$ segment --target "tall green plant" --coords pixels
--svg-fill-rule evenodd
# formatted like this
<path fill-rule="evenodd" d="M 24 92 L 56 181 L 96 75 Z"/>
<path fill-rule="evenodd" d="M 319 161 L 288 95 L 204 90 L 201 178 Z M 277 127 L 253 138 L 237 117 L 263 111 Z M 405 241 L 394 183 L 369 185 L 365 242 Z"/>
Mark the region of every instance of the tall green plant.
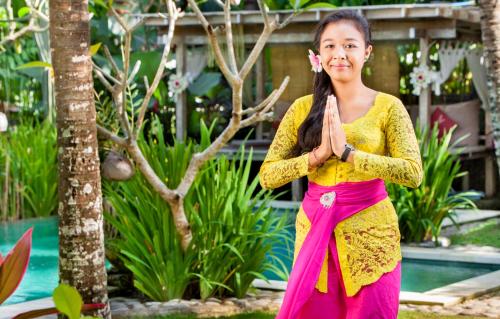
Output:
<path fill-rule="evenodd" d="M 169 206 L 151 186 L 141 174 L 135 174 L 131 180 L 121 183 L 103 183 L 104 193 L 114 209 L 116 213 L 105 212 L 105 218 L 112 226 L 118 230 L 119 236 L 108 241 L 108 246 L 123 262 L 126 268 L 133 273 L 135 287 L 153 300 L 163 301 L 182 297 L 186 288 L 193 277 L 191 266 L 195 256 L 193 252 L 183 253 L 171 214 Z M 146 139 L 142 137 L 138 142 L 144 155 L 160 178 L 170 187 L 179 182 L 194 151 L 193 144 L 176 142 L 171 148 L 165 144 L 163 129 L 158 119 L 152 121 L 151 128 Z"/>
<path fill-rule="evenodd" d="M 463 176 L 468 172 L 460 172 L 460 162 L 457 153 L 452 153 L 451 148 L 455 147 L 463 138 L 458 139 L 454 144 L 449 145 L 454 128 L 440 138 L 438 136 L 439 129 L 435 124 L 430 133 L 428 126 L 422 131 L 417 123 L 416 135 L 419 141 L 424 173 L 423 180 L 418 188 L 412 189 L 396 184 L 387 184 L 387 190 L 398 214 L 400 228 L 403 240 L 407 242 L 420 242 L 424 240 L 437 239 L 440 233 L 443 220 L 448 218 L 455 222 L 455 208 L 476 208 L 475 204 L 468 198 L 478 194 L 472 191 L 451 194 L 453 180 Z"/>
<path fill-rule="evenodd" d="M 266 279 L 263 274 L 266 270 L 281 271 L 270 262 L 275 256 L 272 251 L 273 245 L 289 241 L 289 237 L 283 232 L 286 222 L 286 216 L 280 217 L 274 214 L 269 202 L 276 197 L 271 196 L 271 192 L 263 190 L 255 193 L 258 182 L 258 177 L 250 179 L 250 171 L 252 159 L 251 150 L 246 158 L 242 147 L 231 162 L 223 156 L 209 162 L 208 166 L 200 175 L 193 187 L 192 195 L 187 197 L 186 205 L 193 229 L 193 248 L 197 253 L 196 263 L 193 270 L 200 279 L 199 287 L 201 299 L 205 299 L 211 296 L 224 296 L 231 295 L 241 298 L 246 294 L 253 280 L 257 278 Z"/>
<path fill-rule="evenodd" d="M 209 161 L 196 178 L 194 186 L 186 197 L 185 204 L 187 215 L 193 229 L 193 239 L 187 251 L 182 251 L 168 205 L 149 185 L 141 174 L 136 174 L 132 180 L 122 183 L 105 183 L 104 190 L 116 213 L 108 213 L 104 216 L 118 231 L 119 237 L 108 241 L 108 245 L 121 259 L 134 276 L 134 285 L 153 300 L 165 300 L 184 297 L 203 297 L 229 295 L 244 296 L 254 278 L 264 278 L 263 273 L 267 270 L 283 273 L 281 268 L 269 262 L 278 258 L 270 251 L 275 242 L 291 241 L 282 231 L 285 226 L 285 217 L 273 216 L 268 203 L 273 198 L 268 190 L 255 193 L 259 180 L 250 178 L 251 157 L 245 160 L 242 149 L 231 162 L 223 156 Z M 141 149 L 157 174 L 173 188 L 180 182 L 195 149 L 204 148 L 210 144 L 210 134 L 214 126 L 209 129 L 202 124 L 202 137 L 200 145 L 176 142 L 171 146 L 165 145 L 162 127 L 158 120 L 153 120 L 147 139 L 139 140 Z"/>
<path fill-rule="evenodd" d="M 0 201 L 1 219 L 11 219 L 49 216 L 55 212 L 57 205 L 57 170 L 56 166 L 57 154 L 56 139 L 57 139 L 55 127 L 46 121 L 41 123 L 28 121 L 12 128 L 6 133 L 0 135 L 0 154 L 0 164 L 3 172 L 0 176 L 0 192 L 3 197 Z"/>

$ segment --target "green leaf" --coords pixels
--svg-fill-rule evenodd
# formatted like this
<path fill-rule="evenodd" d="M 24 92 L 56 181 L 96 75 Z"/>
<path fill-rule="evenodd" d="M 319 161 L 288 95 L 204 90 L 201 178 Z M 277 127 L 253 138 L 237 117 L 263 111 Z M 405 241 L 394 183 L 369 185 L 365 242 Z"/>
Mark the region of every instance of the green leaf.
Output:
<path fill-rule="evenodd" d="M 42 61 L 33 61 L 28 63 L 20 65 L 21 66 L 16 67 L 16 70 L 30 68 L 34 68 L 41 67 L 45 68 L 46 67 L 51 68 L 52 66 L 50 63 Z"/>
<path fill-rule="evenodd" d="M 18 17 L 24 17 L 26 15 L 30 14 L 30 8 L 25 6 L 25 7 L 20 8 L 18 11 Z"/>
<path fill-rule="evenodd" d="M 191 94 L 198 96 L 202 96 L 208 93 L 211 89 L 219 84 L 221 79 L 221 74 L 217 72 L 205 72 L 197 77 L 195 81 L 189 85 L 188 89 Z"/>
<path fill-rule="evenodd" d="M 141 79 L 145 76 L 147 76 L 149 83 L 152 83 L 158 69 L 159 65 L 161 61 L 162 53 L 155 51 L 148 51 L 144 52 L 135 52 L 131 54 L 130 59 L 130 65 L 133 66 L 135 65 L 137 61 L 141 60 L 141 66 L 137 74 L 137 78 Z"/>
<path fill-rule="evenodd" d="M 330 3 L 322 2 L 317 2 L 319 3 L 315 3 L 307 6 L 303 9 L 308 9 L 325 8 L 337 8 L 337 6 Z"/>
<path fill-rule="evenodd" d="M 95 44 L 90 47 L 90 54 L 91 56 L 95 55 L 98 51 L 102 43 L 100 42 L 96 44 Z"/>
<path fill-rule="evenodd" d="M 80 318 L 81 309 L 82 309 L 83 302 L 82 298 L 79 293 L 75 288 L 70 286 L 66 284 L 59 284 L 59 286 L 55 288 L 53 295 L 53 299 L 56 307 L 59 311 L 69 317 L 69 319 L 76 319 Z"/>
<path fill-rule="evenodd" d="M 94 0 L 94 2 L 95 4 L 100 6 L 104 8 L 108 8 L 107 3 L 102 0 Z"/>

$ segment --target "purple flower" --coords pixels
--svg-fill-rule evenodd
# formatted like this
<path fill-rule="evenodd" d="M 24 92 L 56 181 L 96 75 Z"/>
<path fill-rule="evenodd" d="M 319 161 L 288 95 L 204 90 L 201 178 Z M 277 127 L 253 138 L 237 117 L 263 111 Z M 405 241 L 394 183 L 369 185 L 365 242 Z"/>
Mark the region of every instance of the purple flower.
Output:
<path fill-rule="evenodd" d="M 308 57 L 312 67 L 312 71 L 318 73 L 322 71 L 321 60 L 320 62 L 320 57 L 319 55 L 315 55 L 313 51 L 311 50 L 309 50 L 309 55 Z"/>

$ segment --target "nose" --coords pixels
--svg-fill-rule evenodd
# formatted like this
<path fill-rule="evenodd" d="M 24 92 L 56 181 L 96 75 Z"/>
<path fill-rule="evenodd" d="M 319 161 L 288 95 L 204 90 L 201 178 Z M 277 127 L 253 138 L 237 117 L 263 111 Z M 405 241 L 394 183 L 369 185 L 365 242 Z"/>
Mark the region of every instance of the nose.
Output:
<path fill-rule="evenodd" d="M 340 47 L 335 48 L 332 54 L 333 59 L 336 60 L 345 60 L 346 58 L 345 52 L 344 48 L 340 46 Z"/>

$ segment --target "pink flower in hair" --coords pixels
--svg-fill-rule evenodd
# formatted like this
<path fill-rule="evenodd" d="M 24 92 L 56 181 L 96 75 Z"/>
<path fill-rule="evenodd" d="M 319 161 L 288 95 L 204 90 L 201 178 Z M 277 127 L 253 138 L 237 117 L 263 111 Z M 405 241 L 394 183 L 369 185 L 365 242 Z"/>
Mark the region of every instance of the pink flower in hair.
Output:
<path fill-rule="evenodd" d="M 313 51 L 311 50 L 309 50 L 309 55 L 308 57 L 312 67 L 312 71 L 318 73 L 322 71 L 321 60 L 320 62 L 320 57 L 319 55 L 315 55 Z"/>

